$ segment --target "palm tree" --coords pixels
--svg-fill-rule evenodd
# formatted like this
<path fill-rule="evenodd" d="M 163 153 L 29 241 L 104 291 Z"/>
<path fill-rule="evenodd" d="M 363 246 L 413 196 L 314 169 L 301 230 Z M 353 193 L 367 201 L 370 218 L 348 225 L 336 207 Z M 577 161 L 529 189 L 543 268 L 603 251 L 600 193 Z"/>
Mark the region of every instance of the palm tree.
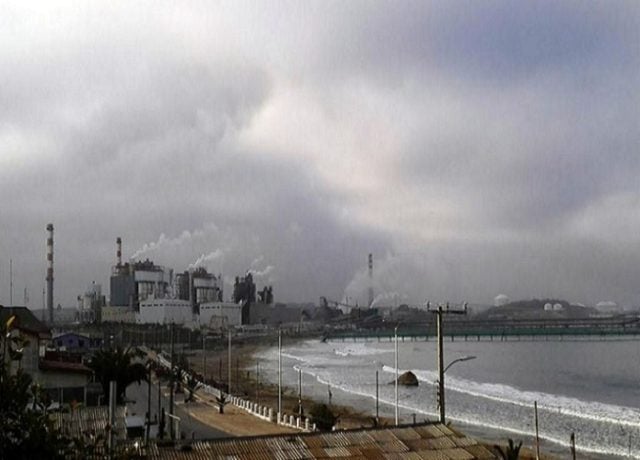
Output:
<path fill-rule="evenodd" d="M 143 362 L 133 362 L 139 356 L 135 349 L 118 347 L 113 349 L 102 349 L 97 351 L 92 358 L 88 366 L 94 372 L 96 380 L 101 382 L 105 396 L 105 402 L 109 401 L 109 381 L 116 381 L 117 385 L 117 403 L 122 404 L 124 401 L 124 397 L 126 389 L 131 383 L 137 382 L 146 381 L 147 377 L 147 371 Z"/>
<path fill-rule="evenodd" d="M 226 397 L 222 392 L 219 397 L 218 395 L 215 399 L 218 406 L 219 412 L 220 414 L 224 414 L 224 408 L 229 402 Z"/>
<path fill-rule="evenodd" d="M 504 450 L 498 445 L 494 446 L 504 460 L 517 460 L 519 457 L 519 453 L 522 446 L 522 442 L 521 440 L 517 446 L 512 439 L 508 439 L 508 447 Z"/>
<path fill-rule="evenodd" d="M 186 379 L 185 386 L 188 392 L 187 396 L 185 398 L 185 403 L 192 402 L 194 401 L 195 392 L 199 389 L 202 385 L 195 377 L 189 374 Z"/>

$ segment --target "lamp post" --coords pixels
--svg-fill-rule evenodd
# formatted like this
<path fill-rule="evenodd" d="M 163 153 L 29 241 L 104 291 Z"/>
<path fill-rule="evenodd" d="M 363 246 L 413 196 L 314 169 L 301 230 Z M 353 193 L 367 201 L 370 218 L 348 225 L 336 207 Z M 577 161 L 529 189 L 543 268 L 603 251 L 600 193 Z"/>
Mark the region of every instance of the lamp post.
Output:
<path fill-rule="evenodd" d="M 454 360 L 446 366 L 443 373 L 445 372 L 456 363 L 461 362 L 472 360 L 478 358 L 475 356 L 463 356 L 465 357 L 458 358 Z"/>
<path fill-rule="evenodd" d="M 256 403 L 259 404 L 260 402 L 260 396 L 259 391 L 260 385 L 259 360 L 256 360 Z"/>
<path fill-rule="evenodd" d="M 277 414 L 278 420 L 282 413 L 282 355 L 281 357 L 282 351 L 282 343 L 281 328 L 278 331 L 278 416 Z"/>
<path fill-rule="evenodd" d="M 169 417 L 174 417 L 174 392 L 175 388 L 174 375 L 174 323 L 171 323 L 170 332 L 171 335 L 170 340 L 170 365 L 169 400 Z M 170 436 L 173 441 L 176 434 L 173 429 L 173 425 L 170 425 Z"/>
<path fill-rule="evenodd" d="M 149 360 L 146 365 L 147 369 L 147 382 L 148 386 L 147 405 L 147 415 L 145 435 L 145 445 L 148 445 L 149 441 L 150 434 L 151 416 L 151 380 L 152 362 L 153 361 Z"/>
<path fill-rule="evenodd" d="M 476 356 L 465 356 L 454 360 L 441 370 L 440 375 L 438 382 L 438 395 L 440 415 L 440 423 L 445 423 L 445 385 L 444 376 L 447 370 L 455 364 L 457 363 L 471 360 L 476 359 Z"/>
<path fill-rule="evenodd" d="M 229 326 L 228 331 L 228 383 L 228 390 L 227 392 L 230 396 L 231 392 L 231 378 L 232 374 L 231 367 L 231 329 Z"/>
<path fill-rule="evenodd" d="M 445 424 L 445 403 L 444 380 L 444 374 L 450 366 L 459 360 L 453 362 L 445 368 L 444 365 L 443 318 L 443 314 L 453 314 L 466 315 L 467 311 L 467 306 L 465 302 L 463 310 L 450 309 L 448 302 L 446 305 L 446 310 L 444 310 L 441 303 L 436 310 L 431 310 L 429 301 L 427 304 L 427 310 L 435 314 L 436 316 L 437 335 L 438 373 L 438 391 L 439 413 L 440 423 Z"/>
<path fill-rule="evenodd" d="M 399 326 L 397 324 L 394 330 L 395 352 L 395 425 L 397 426 L 399 423 L 399 401 L 398 372 L 398 364 L 399 366 L 398 357 L 398 336 L 397 331 Z"/>
<path fill-rule="evenodd" d="M 206 383 L 206 334 L 203 330 L 202 337 L 202 373 L 204 382 Z"/>

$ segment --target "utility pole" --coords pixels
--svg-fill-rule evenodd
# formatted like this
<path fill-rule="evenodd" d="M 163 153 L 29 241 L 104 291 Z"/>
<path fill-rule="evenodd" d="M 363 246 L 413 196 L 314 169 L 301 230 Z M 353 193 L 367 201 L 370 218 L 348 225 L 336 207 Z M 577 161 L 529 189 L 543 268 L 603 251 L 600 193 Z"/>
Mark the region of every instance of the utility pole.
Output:
<path fill-rule="evenodd" d="M 148 389 L 147 412 L 146 428 L 145 437 L 145 445 L 148 445 L 149 441 L 150 434 L 151 416 L 151 370 L 152 366 L 151 365 L 151 361 L 147 362 L 148 373 L 147 377 L 148 381 Z"/>
<path fill-rule="evenodd" d="M 570 446 L 572 458 L 572 460 L 576 460 L 576 451 L 575 438 L 575 434 L 573 431 L 570 436 Z"/>
<path fill-rule="evenodd" d="M 298 369 L 298 375 L 299 379 L 298 386 L 298 409 L 299 417 L 302 417 L 303 413 L 302 396 L 302 372 L 300 366 Z"/>
<path fill-rule="evenodd" d="M 256 403 L 258 404 L 260 403 L 259 392 L 260 381 L 259 372 L 259 360 L 256 360 Z"/>
<path fill-rule="evenodd" d="M 10 306 L 13 306 L 13 278 L 12 263 L 12 259 L 10 259 Z"/>
<path fill-rule="evenodd" d="M 278 420 L 278 424 L 282 413 L 282 355 L 281 357 L 282 351 L 282 343 L 281 328 L 278 331 L 278 416 L 277 414 Z"/>
<path fill-rule="evenodd" d="M 157 411 L 158 411 L 157 417 L 158 415 L 158 421 L 160 418 L 160 413 L 162 409 L 161 390 L 161 382 L 160 375 L 159 377 L 157 370 L 156 373 L 156 377 L 158 381 L 158 407 Z M 158 361 L 158 366 L 160 365 Z"/>
<path fill-rule="evenodd" d="M 428 303 L 426 309 L 436 315 L 437 333 L 438 344 L 437 348 L 438 358 L 438 395 L 439 409 L 440 423 L 445 424 L 445 384 L 444 377 L 445 373 L 444 360 L 443 323 L 443 315 L 448 314 L 466 315 L 467 311 L 467 306 L 465 302 L 464 309 L 459 310 L 451 309 L 448 302 L 446 305 L 446 311 L 440 303 L 437 309 L 434 310 L 430 309 L 430 303 Z"/>
<path fill-rule="evenodd" d="M 376 399 L 376 403 L 375 408 L 376 412 L 376 422 L 379 422 L 379 372 L 380 371 L 376 370 L 375 376 L 376 392 L 375 390 Z"/>
<path fill-rule="evenodd" d="M 203 378 L 206 384 L 206 335 L 207 334 L 203 333 L 202 338 L 202 372 Z"/>
<path fill-rule="evenodd" d="M 395 354 L 395 414 L 395 425 L 397 426 L 399 423 L 399 392 L 398 383 L 399 385 L 398 378 L 399 380 L 398 371 L 399 362 L 398 355 L 398 333 L 397 335 L 398 326 L 396 326 L 394 330 Z"/>
<path fill-rule="evenodd" d="M 232 373 L 231 366 L 232 368 L 231 362 L 232 364 L 231 351 L 231 328 L 229 328 L 228 331 L 228 383 L 228 389 L 227 393 L 231 395 L 231 383 Z"/>
<path fill-rule="evenodd" d="M 540 456 L 539 435 L 538 413 L 537 401 L 534 401 L 534 409 L 535 427 L 535 431 L 536 453 L 536 460 L 540 460 Z"/>
<path fill-rule="evenodd" d="M 112 458 L 114 447 L 115 449 L 115 438 L 114 434 L 115 428 L 115 413 L 116 409 L 117 387 L 117 381 L 109 381 L 109 396 L 108 417 L 109 421 L 108 424 L 109 428 L 107 441 L 108 445 L 109 458 Z"/>
<path fill-rule="evenodd" d="M 171 323 L 170 332 L 171 336 L 170 339 L 170 384 L 169 388 L 170 392 L 169 399 L 169 414 L 172 418 L 174 414 L 174 325 L 175 324 Z M 170 436 L 173 441 L 175 434 L 173 428 L 173 423 L 171 423 L 170 428 Z"/>

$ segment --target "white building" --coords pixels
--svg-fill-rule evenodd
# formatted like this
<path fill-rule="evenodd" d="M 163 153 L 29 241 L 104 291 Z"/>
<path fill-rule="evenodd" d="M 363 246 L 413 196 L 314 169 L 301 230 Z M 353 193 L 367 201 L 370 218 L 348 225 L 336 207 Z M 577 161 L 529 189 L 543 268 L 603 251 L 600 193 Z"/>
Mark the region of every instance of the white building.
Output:
<path fill-rule="evenodd" d="M 242 303 L 238 304 L 231 302 L 207 302 L 200 304 L 200 313 L 199 317 L 200 327 L 209 327 L 213 329 L 223 329 L 232 326 L 241 326 L 242 310 Z"/>
<path fill-rule="evenodd" d="M 160 324 L 167 324 L 171 323 L 180 324 L 187 326 L 191 326 L 193 322 L 193 316 L 191 303 L 187 300 L 174 299 L 168 298 L 158 298 L 150 297 L 145 300 L 140 302 L 140 309 L 136 316 L 136 322 L 140 324 L 147 324 L 151 323 Z"/>

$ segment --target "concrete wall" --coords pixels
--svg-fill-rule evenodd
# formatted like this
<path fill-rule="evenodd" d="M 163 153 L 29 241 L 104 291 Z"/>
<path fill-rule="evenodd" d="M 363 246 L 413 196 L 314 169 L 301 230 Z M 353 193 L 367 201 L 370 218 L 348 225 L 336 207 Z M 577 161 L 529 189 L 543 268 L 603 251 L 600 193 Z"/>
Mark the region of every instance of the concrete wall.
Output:
<path fill-rule="evenodd" d="M 226 324 L 228 326 L 237 326 L 241 325 L 242 306 L 232 302 L 208 302 L 200 305 L 200 314 L 199 321 L 201 327 L 212 325 L 212 318 L 216 318 L 214 322 L 213 326 L 220 322 L 219 318 L 225 318 Z"/>
<path fill-rule="evenodd" d="M 155 299 L 151 298 L 140 303 L 140 310 L 136 318 L 137 323 L 142 324 L 164 324 L 173 323 L 178 324 L 191 325 L 193 318 L 190 301 L 175 299 Z"/>

